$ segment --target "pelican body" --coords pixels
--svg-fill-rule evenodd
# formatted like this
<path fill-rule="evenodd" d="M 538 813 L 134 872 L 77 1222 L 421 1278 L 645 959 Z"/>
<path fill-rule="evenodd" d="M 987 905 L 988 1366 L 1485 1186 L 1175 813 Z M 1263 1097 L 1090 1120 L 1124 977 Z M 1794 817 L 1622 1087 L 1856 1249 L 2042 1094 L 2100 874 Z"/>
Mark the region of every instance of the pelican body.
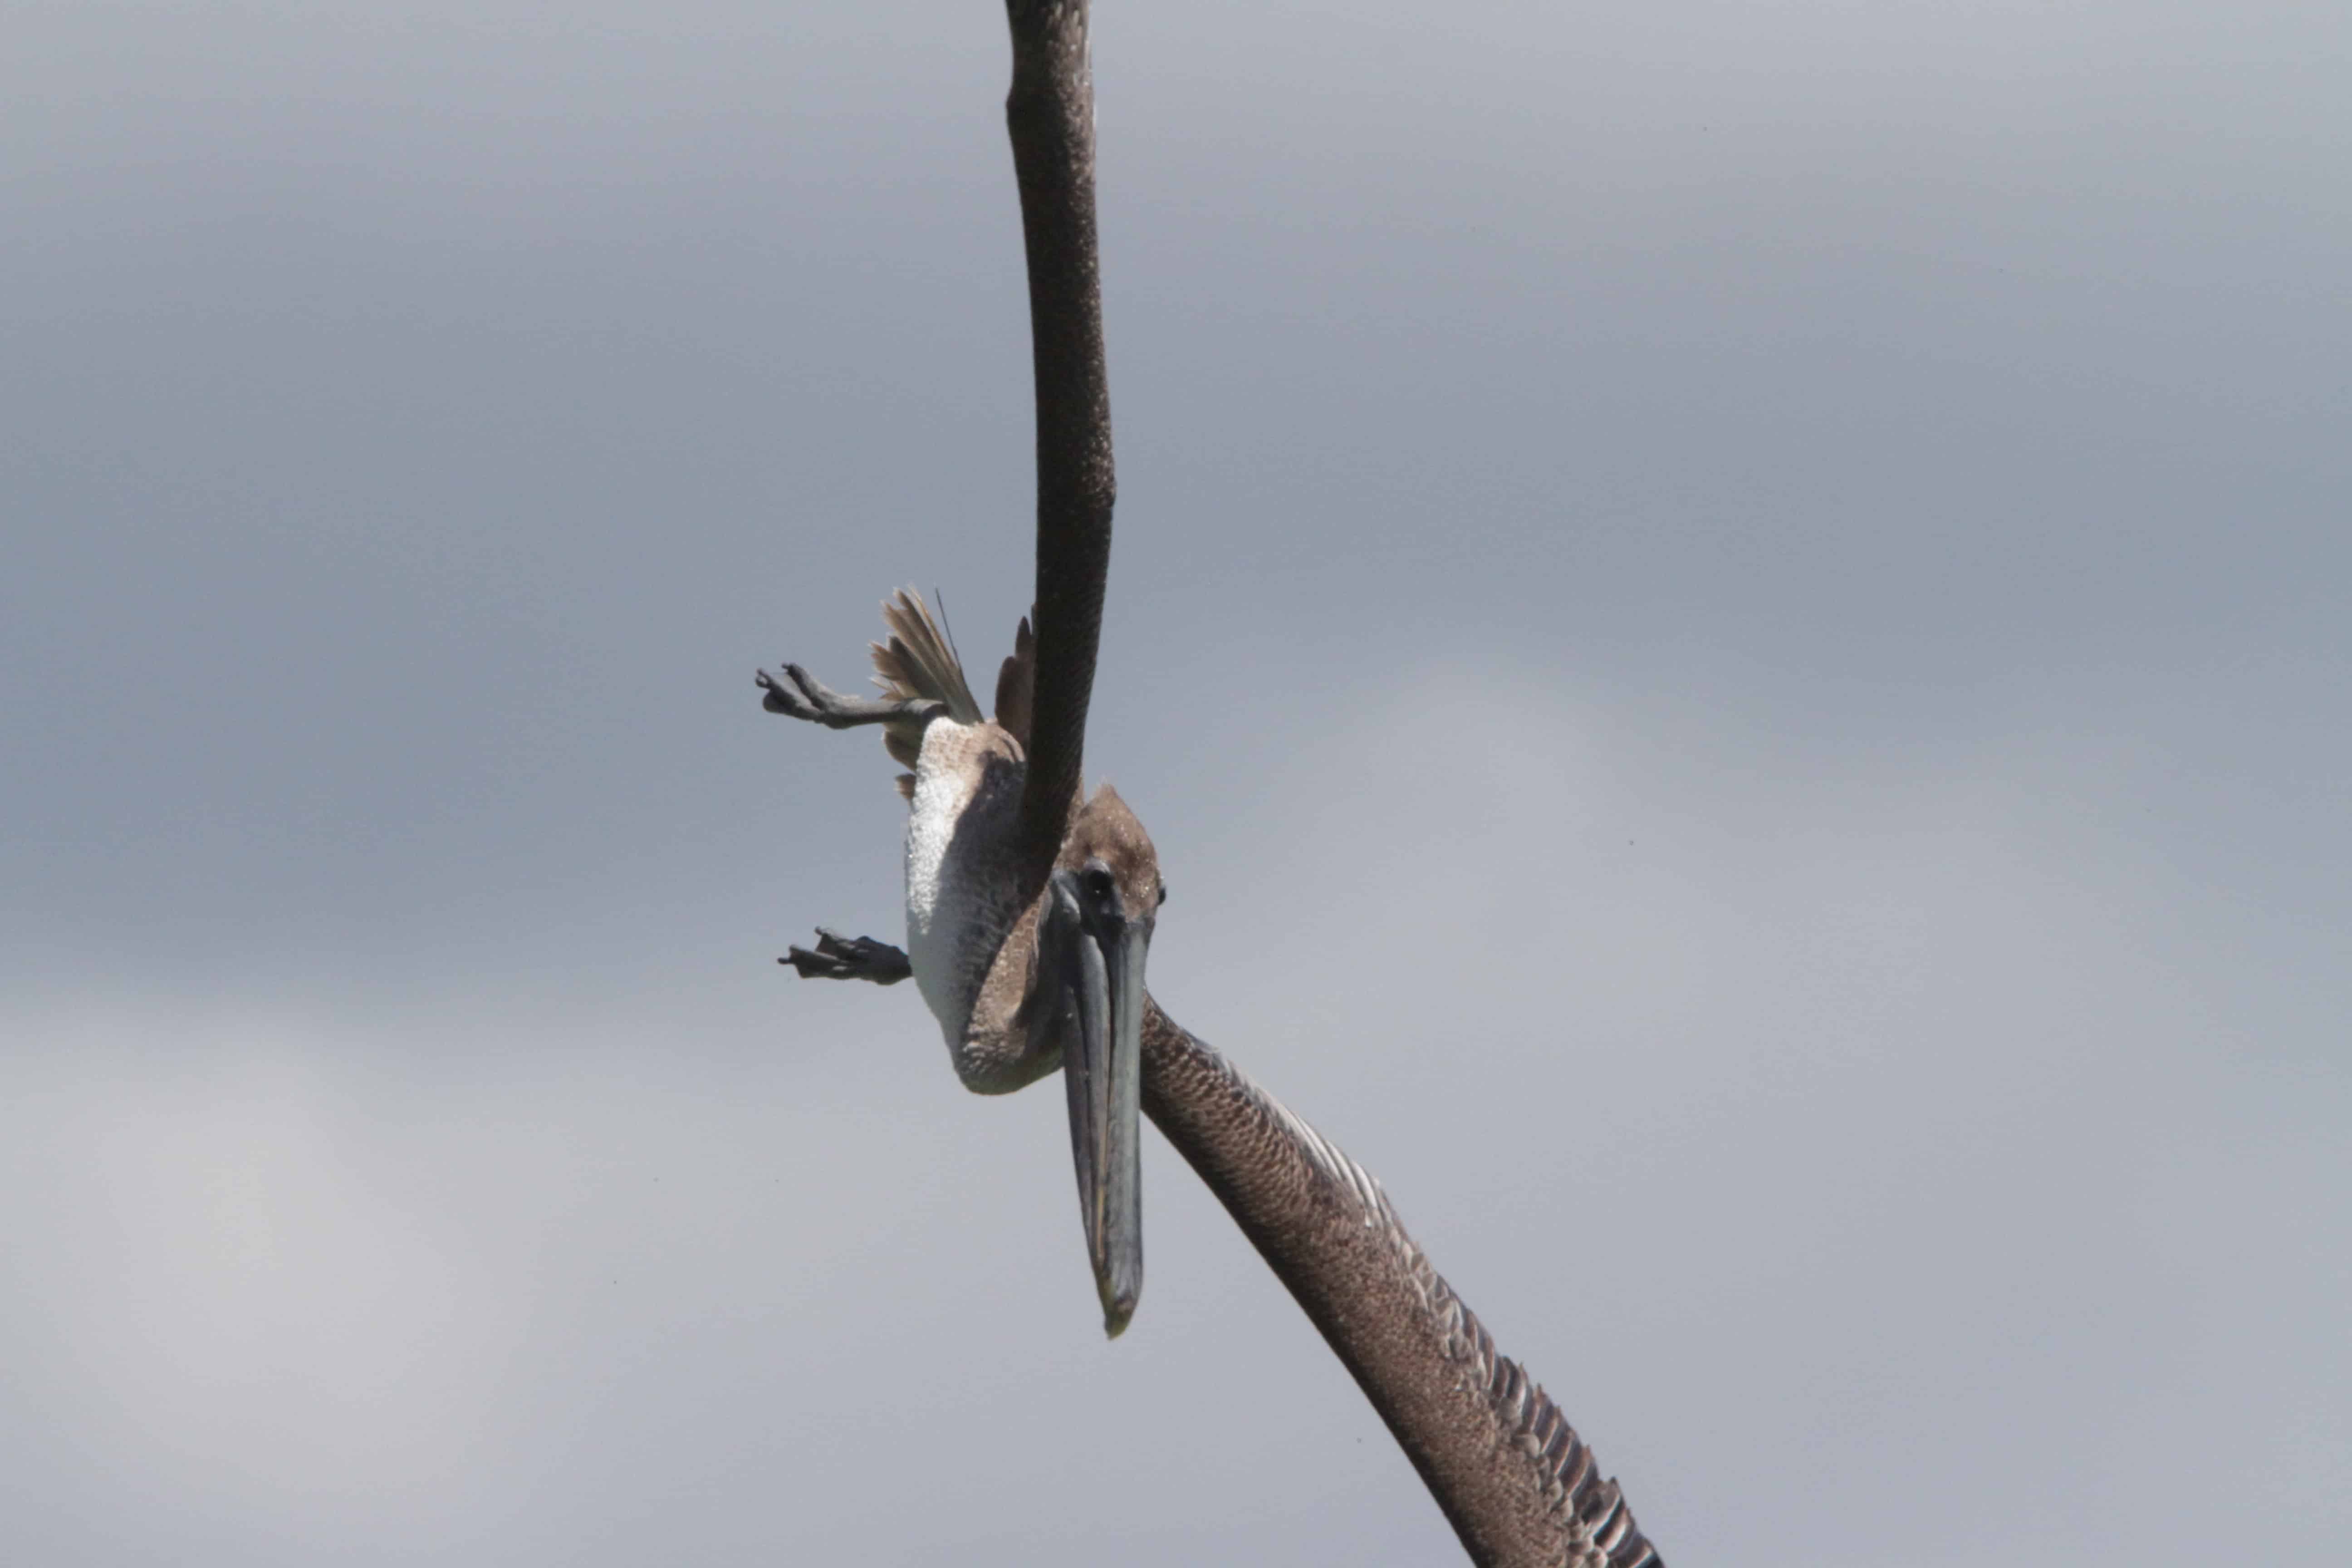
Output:
<path fill-rule="evenodd" d="M 1345 1153 L 1163 1012 L 1144 992 L 1144 956 L 1165 890 L 1149 835 L 1108 786 L 1071 812 L 1049 875 L 1034 889 L 1021 883 L 1020 814 L 1031 767 L 1025 748 L 1034 647 L 1025 622 L 999 678 L 995 717 L 982 719 L 946 638 L 911 591 L 884 606 L 894 637 L 874 648 L 883 700 L 851 699 L 825 689 L 796 665 L 761 677 L 768 709 L 836 727 L 880 722 L 891 754 L 905 764 L 908 951 L 823 931 L 816 950 L 794 948 L 787 961 L 803 975 L 894 983 L 911 973 L 940 1024 L 960 1079 L 977 1093 L 1008 1093 L 1063 1068 L 1088 1249 L 1110 1334 L 1125 1327 L 1140 1288 L 1138 1115 L 1144 1110 L 1221 1200 L 1358 1381 L 1478 1564 L 1503 1568 L 1658 1568 L 1658 1557 L 1612 1481 L 1551 1399 L 1495 1342 L 1412 1240 L 1377 1182 Z"/>
<path fill-rule="evenodd" d="M 1026 621 L 999 679 L 994 719 L 983 718 L 947 639 L 912 593 L 884 606 L 894 636 L 875 650 L 884 699 L 853 699 L 824 689 L 795 665 L 760 677 L 768 710 L 835 727 L 881 723 L 910 806 L 906 850 L 908 951 L 829 932 L 787 959 L 801 974 L 893 983 L 912 973 L 941 1027 L 961 1080 L 978 1092 L 1008 1092 L 1063 1067 L 1087 1238 L 1109 1333 L 1120 1331 L 1141 1282 L 1137 1168 L 1139 1102 L 1228 1210 L 1362 1387 L 1480 1568 L 1656 1568 L 1658 1555 L 1559 1407 L 1495 1343 L 1418 1249 L 1370 1175 L 1158 1008 L 1144 993 L 1144 959 L 1164 889 L 1149 837 L 1109 789 L 1080 804 L 1079 780 L 1108 567 L 1116 488 L 1103 341 L 1094 188 L 1095 128 L 1087 0 L 1006 0 L 1013 63 L 1006 111 L 1020 201 L 1030 297 L 1037 464 L 1035 638 Z"/>
<path fill-rule="evenodd" d="M 815 952 L 795 949 L 787 960 L 803 973 L 892 981 L 910 973 L 943 1034 L 958 1079 L 977 1094 L 1012 1093 L 1058 1068 L 1065 1070 L 1082 1215 L 1108 1333 L 1116 1337 L 1130 1319 L 1140 1291 L 1139 1111 L 1145 959 L 1163 889 L 1150 837 L 1114 790 L 1106 785 L 1071 813 L 1056 858 L 1042 886 L 1024 881 L 1021 827 L 1035 646 L 1025 620 L 999 674 L 995 716 L 982 717 L 950 640 L 911 588 L 884 605 L 891 638 L 872 647 L 882 700 L 847 699 L 823 687 L 795 664 L 760 677 L 770 710 L 835 726 L 880 723 L 890 755 L 912 768 L 898 781 L 909 807 L 905 846 L 907 942 L 905 952 L 825 934 Z"/>

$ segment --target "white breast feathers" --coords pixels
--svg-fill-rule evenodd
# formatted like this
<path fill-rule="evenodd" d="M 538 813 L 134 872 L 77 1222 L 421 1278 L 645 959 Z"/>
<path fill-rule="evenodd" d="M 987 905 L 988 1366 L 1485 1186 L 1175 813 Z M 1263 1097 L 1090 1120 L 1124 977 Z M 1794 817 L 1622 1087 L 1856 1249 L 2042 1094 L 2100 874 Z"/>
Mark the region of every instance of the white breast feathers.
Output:
<path fill-rule="evenodd" d="M 907 948 L 915 980 L 951 1048 L 962 1044 L 982 983 L 1018 910 L 1013 907 L 1013 847 L 1025 770 L 1017 743 L 992 724 L 965 725 L 945 718 L 933 720 L 925 731 L 906 837 Z"/>

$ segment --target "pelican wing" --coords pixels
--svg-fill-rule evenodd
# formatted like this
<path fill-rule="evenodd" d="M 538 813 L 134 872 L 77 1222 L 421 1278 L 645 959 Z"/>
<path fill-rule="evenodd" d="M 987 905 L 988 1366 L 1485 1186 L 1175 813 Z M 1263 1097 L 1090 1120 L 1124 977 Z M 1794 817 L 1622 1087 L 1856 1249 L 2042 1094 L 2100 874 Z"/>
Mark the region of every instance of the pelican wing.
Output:
<path fill-rule="evenodd" d="M 1026 748 L 1029 744 L 1035 670 L 1035 644 L 1030 618 L 1024 617 L 1017 628 L 1014 652 L 1002 662 L 995 691 L 995 722 Z"/>
<path fill-rule="evenodd" d="M 1087 5 L 1080 0 L 1008 0 L 1013 68 L 1006 111 L 1022 214 L 1030 306 L 1036 446 L 1035 666 L 1021 817 L 1022 862 L 1041 881 L 1058 852 L 1080 786 L 1086 724 L 1097 653 L 1116 488 L 1101 315 L 1095 185 L 1096 139 Z"/>
<path fill-rule="evenodd" d="M 1661 1568 L 1660 1555 L 1635 1523 L 1620 1489 L 1551 1398 L 1496 1342 L 1408 1234 L 1378 1181 L 1212 1047 L 1149 1003 L 1144 1019 L 1142 1109 L 1225 1207 L 1352 1374 L 1421 1476 L 1477 1563 L 1562 1563 L 1565 1568 Z"/>

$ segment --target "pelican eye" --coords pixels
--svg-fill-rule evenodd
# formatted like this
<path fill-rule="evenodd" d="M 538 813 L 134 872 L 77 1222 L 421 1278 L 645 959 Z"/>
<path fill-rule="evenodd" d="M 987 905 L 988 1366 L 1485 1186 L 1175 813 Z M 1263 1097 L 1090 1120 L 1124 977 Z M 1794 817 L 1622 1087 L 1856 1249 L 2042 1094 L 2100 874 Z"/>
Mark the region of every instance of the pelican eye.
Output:
<path fill-rule="evenodd" d="M 1098 862 L 1086 868 L 1082 874 L 1082 883 L 1089 897 L 1098 902 L 1108 901 L 1114 893 L 1114 880 L 1108 869 Z"/>

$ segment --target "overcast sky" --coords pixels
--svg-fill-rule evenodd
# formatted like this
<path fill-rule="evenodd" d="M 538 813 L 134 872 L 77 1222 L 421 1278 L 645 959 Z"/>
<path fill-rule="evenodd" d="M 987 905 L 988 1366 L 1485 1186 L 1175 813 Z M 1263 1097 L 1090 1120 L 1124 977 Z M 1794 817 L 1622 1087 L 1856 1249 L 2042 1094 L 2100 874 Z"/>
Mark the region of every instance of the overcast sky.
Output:
<path fill-rule="evenodd" d="M 2321 1563 L 2352 1558 L 2352 12 L 2310 4 L 1368 3 L 1106 0 L 1095 28 L 1119 528 L 1088 757 L 1152 828 L 1174 893 L 1150 960 L 1156 994 L 1381 1176 L 1434 1261 L 1563 1405 L 1677 1565 Z M 16 3 L 0 65 L 0 1556 L 22 1563 L 1432 1563 L 1453 1537 L 1347 1377 L 1185 1167 L 1147 1134 L 1148 1287 L 1133 1330 L 1107 1345 L 1083 1258 L 1059 1091 L 967 1096 L 916 994 L 798 984 L 772 961 L 817 921 L 898 937 L 900 807 L 880 745 L 763 716 L 751 671 L 786 656 L 854 686 L 887 589 L 938 585 L 972 661 L 992 668 L 1028 595 L 1031 489 L 1026 328 L 996 0 Z"/>

